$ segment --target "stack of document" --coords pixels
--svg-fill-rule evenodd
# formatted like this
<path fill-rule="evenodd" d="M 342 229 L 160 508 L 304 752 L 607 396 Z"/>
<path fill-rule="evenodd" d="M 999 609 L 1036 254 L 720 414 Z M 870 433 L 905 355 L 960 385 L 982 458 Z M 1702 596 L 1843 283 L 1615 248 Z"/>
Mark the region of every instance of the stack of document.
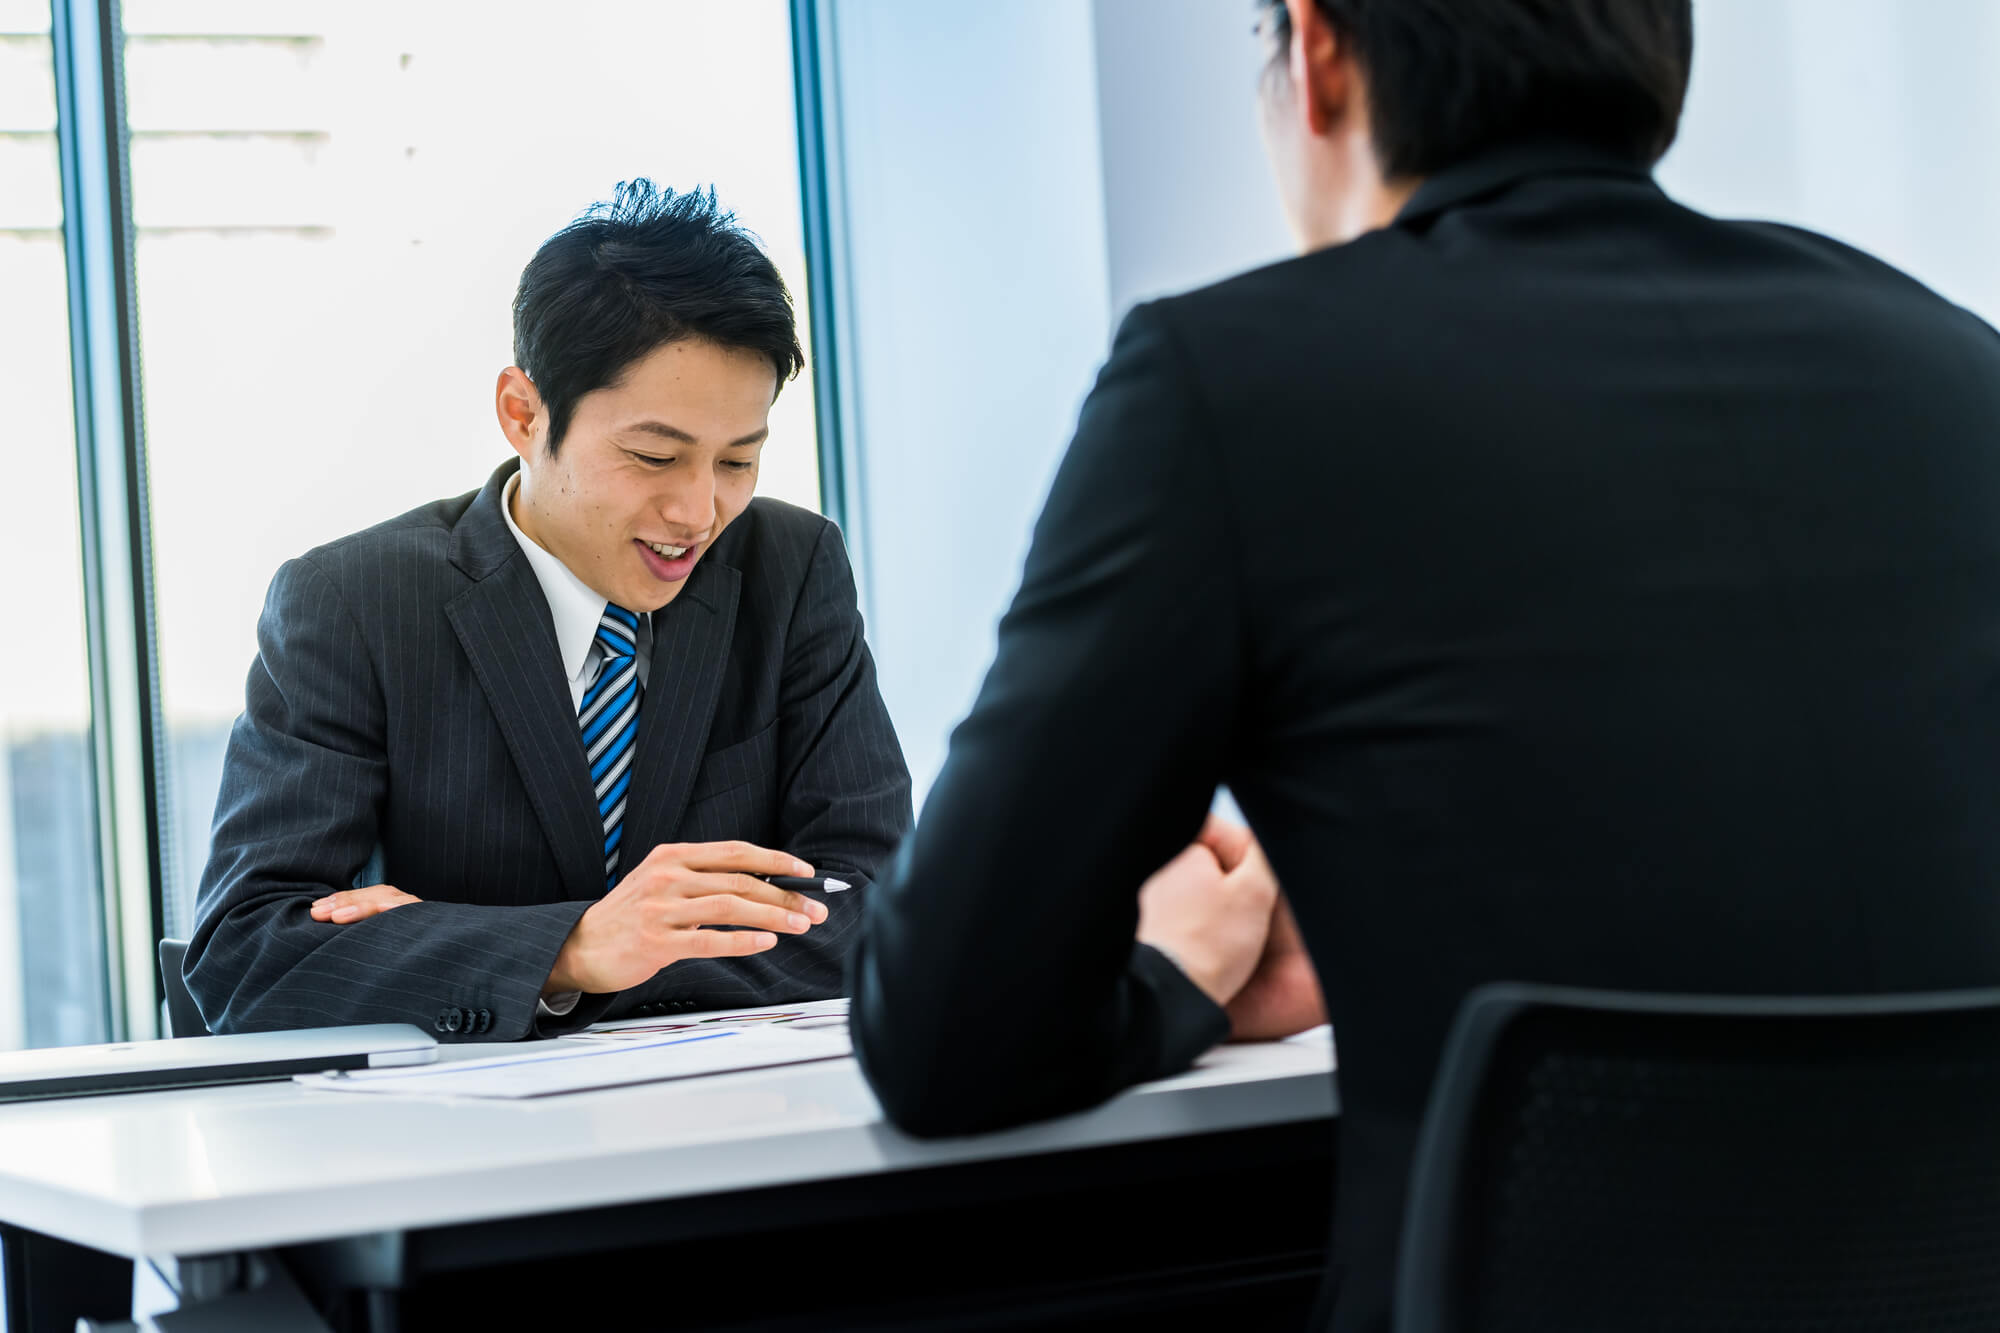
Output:
<path fill-rule="evenodd" d="M 366 1070 L 300 1075 L 295 1080 L 306 1087 L 330 1091 L 427 1096 L 522 1099 L 847 1057 L 852 1051 L 843 1022 L 833 1028 L 824 1014 L 820 1027 L 766 1020 L 755 1012 L 664 1024 L 636 1023 L 610 1026 L 574 1038 L 520 1045 L 491 1056 L 450 1061 L 418 1068 Z"/>
<path fill-rule="evenodd" d="M 650 1040 L 658 1035 L 729 1028 L 781 1028 L 794 1031 L 813 1030 L 845 1035 L 848 1030 L 849 999 L 843 998 L 743 1010 L 685 1014 L 672 1017 L 624 1020 L 597 1024 L 566 1039 L 573 1041 L 633 1042 Z"/>

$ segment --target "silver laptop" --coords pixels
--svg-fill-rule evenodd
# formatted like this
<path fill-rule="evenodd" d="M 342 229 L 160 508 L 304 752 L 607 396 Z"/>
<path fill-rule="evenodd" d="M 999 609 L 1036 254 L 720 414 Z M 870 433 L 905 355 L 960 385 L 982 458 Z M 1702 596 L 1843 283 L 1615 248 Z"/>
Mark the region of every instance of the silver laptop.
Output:
<path fill-rule="evenodd" d="M 287 1078 L 297 1073 L 423 1064 L 437 1058 L 436 1039 L 411 1024 L 379 1024 L 248 1034 L 191 1037 L 0 1053 L 0 1102 L 189 1087 Z"/>

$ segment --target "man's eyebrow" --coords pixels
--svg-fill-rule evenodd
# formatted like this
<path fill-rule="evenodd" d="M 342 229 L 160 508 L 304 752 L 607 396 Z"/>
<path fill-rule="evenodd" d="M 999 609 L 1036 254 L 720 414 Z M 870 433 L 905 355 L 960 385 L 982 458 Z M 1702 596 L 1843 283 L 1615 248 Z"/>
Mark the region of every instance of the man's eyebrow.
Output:
<path fill-rule="evenodd" d="M 623 433 L 637 432 L 654 435 L 677 443 L 692 444 L 698 443 L 695 437 L 682 429 L 660 421 L 646 420 L 625 427 Z M 768 437 L 769 429 L 765 427 L 728 443 L 725 447 L 732 448 L 758 444 Z"/>

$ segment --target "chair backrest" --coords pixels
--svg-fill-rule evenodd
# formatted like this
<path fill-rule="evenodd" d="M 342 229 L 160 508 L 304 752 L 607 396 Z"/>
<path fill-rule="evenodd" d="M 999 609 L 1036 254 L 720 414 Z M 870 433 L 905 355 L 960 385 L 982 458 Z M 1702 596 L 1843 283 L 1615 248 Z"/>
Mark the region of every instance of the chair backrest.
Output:
<path fill-rule="evenodd" d="M 1419 1144 L 1398 1265 L 1397 1333 L 1593 1333 L 1611 1329 L 1677 1333 L 1807 1330 L 1828 1333 L 2000 1328 L 2000 990 L 1893 996 L 1788 999 L 1657 996 L 1499 984 L 1469 996 L 1447 1045 Z"/>
<path fill-rule="evenodd" d="M 182 968 L 188 942 L 183 940 L 161 939 L 159 946 L 159 962 L 167 1022 L 167 1036 L 175 1037 L 208 1035 L 208 1031 L 192 994 L 183 979 Z"/>

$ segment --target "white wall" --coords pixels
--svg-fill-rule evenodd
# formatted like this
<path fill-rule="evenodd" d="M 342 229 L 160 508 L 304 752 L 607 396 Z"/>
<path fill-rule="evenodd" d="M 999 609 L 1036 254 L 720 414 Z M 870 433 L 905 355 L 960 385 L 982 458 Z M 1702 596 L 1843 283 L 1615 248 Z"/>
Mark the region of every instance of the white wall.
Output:
<path fill-rule="evenodd" d="M 993 625 L 1013 589 L 1030 524 L 1116 319 L 1135 301 L 1208 281 L 1290 252 L 1255 130 L 1256 49 L 1250 0 L 1024 0 L 951 6 L 925 0 L 826 0 L 837 24 L 839 149 L 847 164 L 849 444 L 863 473 L 854 542 L 865 547 L 868 611 L 886 692 L 922 793 L 990 658 Z M 1712 212 L 1799 222 L 1872 250 L 2000 323 L 2000 61 L 2000 0 L 1696 0 L 1696 61 L 1682 136 L 1659 174 L 1669 192 Z"/>
<path fill-rule="evenodd" d="M 1720 215 L 1767 218 L 1805 225 L 1874 252 L 1993 321 L 2000 322 L 2000 88 L 2000 5 L 1990 0 L 1696 0 L 1695 63 L 1681 137 L 1658 172 L 1662 185 L 1684 201 Z"/>
<path fill-rule="evenodd" d="M 883 687 L 921 794 L 942 762 L 948 729 L 967 708 L 993 650 L 993 625 L 1012 592 L 1032 520 L 1109 335 L 1091 14 L 1084 0 L 1020 0 L 978 5 L 937 4 L 934 0 L 829 0 L 822 21 L 831 22 L 849 301 L 845 381 L 853 539 L 864 546 L 864 598 Z"/>
<path fill-rule="evenodd" d="M 842 176 L 836 236 L 844 252 L 844 417 L 850 456 L 849 517 L 881 679 L 921 796 L 943 759 L 949 730 L 969 705 L 992 653 L 994 625 L 1012 595 L 1032 523 L 1118 317 L 1135 301 L 1198 284 L 1286 253 L 1286 237 L 1257 145 L 1253 96 L 1256 67 L 1249 0 L 1009 0 L 1000 4 L 938 5 L 932 0 L 828 0 L 832 155 Z"/>
<path fill-rule="evenodd" d="M 1120 315 L 1137 301 L 1205 284 L 1290 254 L 1292 244 L 1270 177 L 1258 132 L 1255 93 L 1263 55 L 1251 34 L 1251 0 L 1093 0 L 1107 257 L 1112 309 Z"/>

